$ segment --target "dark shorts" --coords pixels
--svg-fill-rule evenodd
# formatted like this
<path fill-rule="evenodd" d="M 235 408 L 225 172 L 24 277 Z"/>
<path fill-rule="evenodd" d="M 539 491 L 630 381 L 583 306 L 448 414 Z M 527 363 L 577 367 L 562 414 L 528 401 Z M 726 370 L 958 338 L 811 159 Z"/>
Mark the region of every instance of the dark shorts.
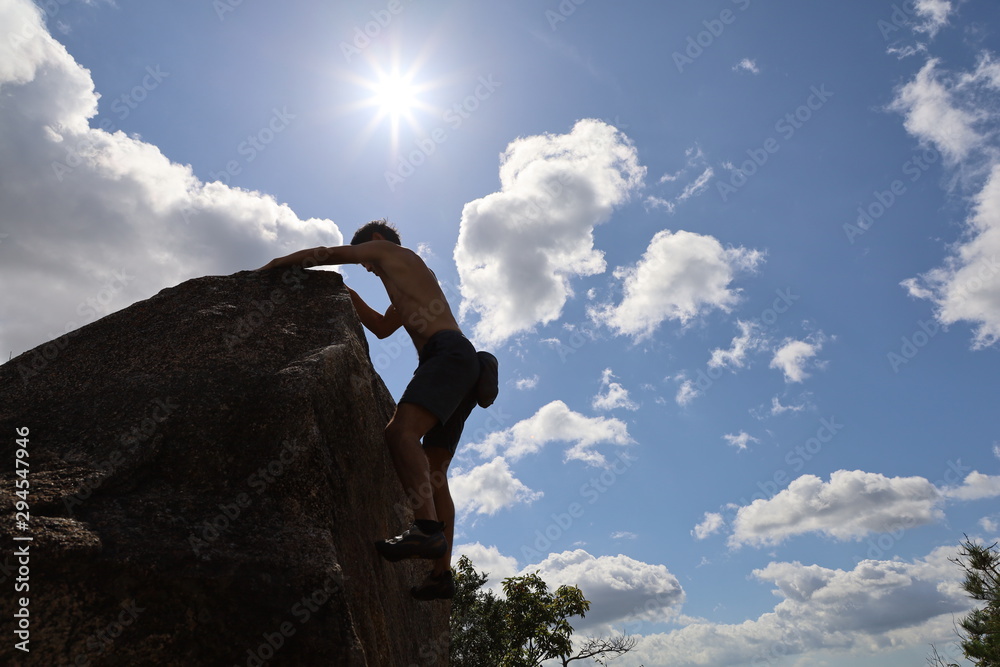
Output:
<path fill-rule="evenodd" d="M 445 447 L 453 456 L 457 448 L 466 420 L 477 403 L 476 386 L 480 370 L 479 360 L 474 346 L 460 331 L 445 330 L 432 335 L 419 354 L 419 364 L 399 401 L 416 404 L 428 410 L 438 418 L 439 422 L 423 437 L 423 447 Z"/>

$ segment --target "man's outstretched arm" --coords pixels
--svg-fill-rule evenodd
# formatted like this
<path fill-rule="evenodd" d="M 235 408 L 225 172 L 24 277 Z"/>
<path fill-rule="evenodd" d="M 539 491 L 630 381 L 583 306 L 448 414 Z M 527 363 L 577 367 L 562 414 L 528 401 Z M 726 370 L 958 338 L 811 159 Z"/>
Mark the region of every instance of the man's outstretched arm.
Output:
<path fill-rule="evenodd" d="M 358 257 L 357 246 L 320 247 L 300 250 L 283 257 L 273 259 L 267 264 L 256 270 L 267 270 L 277 268 L 297 266 L 308 267 L 321 265 L 357 263 L 364 260 Z"/>

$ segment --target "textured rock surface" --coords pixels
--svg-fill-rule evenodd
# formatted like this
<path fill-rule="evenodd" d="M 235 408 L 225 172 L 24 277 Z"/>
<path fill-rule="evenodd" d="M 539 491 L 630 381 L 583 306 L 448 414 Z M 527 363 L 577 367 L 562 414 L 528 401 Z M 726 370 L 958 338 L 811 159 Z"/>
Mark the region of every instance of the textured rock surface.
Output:
<path fill-rule="evenodd" d="M 383 563 L 371 543 L 402 528 L 403 495 L 382 442 L 382 430 L 393 408 L 392 399 L 370 364 L 365 339 L 339 275 L 329 271 L 275 271 L 193 279 L 0 365 L 1 540 L 5 546 L 2 572 L 4 641 L 0 645 L 0 664 L 77 665 L 446 665 L 448 603 L 415 603 L 407 592 L 430 565 Z M 29 428 L 31 528 L 18 531 L 14 518 L 16 428 Z M 19 594 L 29 598 L 31 654 L 14 650 L 10 628 Z M 30 592 L 15 594 L 16 561 L 9 546 L 17 535 L 30 537 Z"/>

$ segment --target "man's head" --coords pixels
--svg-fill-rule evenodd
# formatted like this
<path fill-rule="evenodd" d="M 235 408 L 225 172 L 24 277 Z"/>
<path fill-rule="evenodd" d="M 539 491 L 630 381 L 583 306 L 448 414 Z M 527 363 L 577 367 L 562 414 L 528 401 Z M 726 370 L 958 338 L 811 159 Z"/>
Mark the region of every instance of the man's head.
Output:
<path fill-rule="evenodd" d="M 398 230 L 384 219 L 369 222 L 356 231 L 350 245 L 355 245 L 373 240 L 375 233 L 380 234 L 383 239 L 401 245 Z"/>

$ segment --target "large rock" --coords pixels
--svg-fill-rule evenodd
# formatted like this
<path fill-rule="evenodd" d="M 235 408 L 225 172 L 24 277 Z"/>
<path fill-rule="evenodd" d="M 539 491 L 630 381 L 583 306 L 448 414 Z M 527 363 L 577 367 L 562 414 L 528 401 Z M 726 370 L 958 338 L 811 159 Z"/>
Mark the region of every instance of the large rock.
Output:
<path fill-rule="evenodd" d="M 404 495 L 389 462 L 382 435 L 394 401 L 371 366 L 365 338 L 339 274 L 324 271 L 280 270 L 189 280 L 0 365 L 0 457 L 3 461 L 0 537 L 4 545 L 1 664 L 46 665 L 384 665 L 397 666 L 447 664 L 448 604 L 414 602 L 407 591 L 431 566 L 421 563 L 388 564 L 379 559 L 371 543 L 405 527 Z M 28 529 L 19 528 L 13 511 L 19 475 L 15 467 L 19 429 L 27 429 Z M 14 615 L 28 613 L 29 654 L 14 648 L 20 639 L 9 631 Z M 24 570 L 16 553 L 27 546 Z"/>

